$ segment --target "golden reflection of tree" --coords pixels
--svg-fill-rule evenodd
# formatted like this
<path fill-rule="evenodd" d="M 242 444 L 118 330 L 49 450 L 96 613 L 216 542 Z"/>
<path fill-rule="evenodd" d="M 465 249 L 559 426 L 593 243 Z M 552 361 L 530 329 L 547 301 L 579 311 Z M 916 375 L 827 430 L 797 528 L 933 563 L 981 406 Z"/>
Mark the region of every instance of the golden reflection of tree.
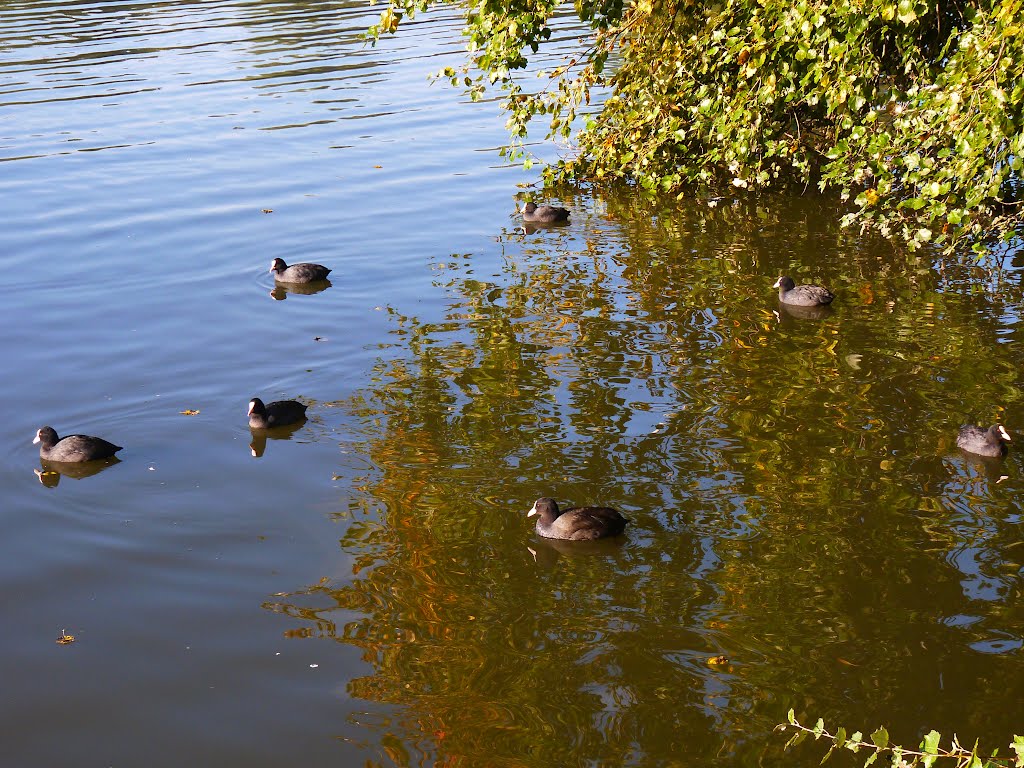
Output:
<path fill-rule="evenodd" d="M 440 278 L 451 301 L 445 316 L 430 322 L 392 310 L 395 342 L 351 408 L 380 427 L 365 449 L 375 467 L 357 488 L 380 521 L 350 525 L 342 546 L 357 557 L 352 583 L 318 585 L 272 605 L 327 636 L 360 647 L 374 673 L 349 683 L 354 697 L 398 705 L 402 715 L 381 728 L 388 761 L 401 765 L 691 764 L 722 754 L 763 751 L 773 724 L 791 701 L 822 714 L 883 716 L 910 730 L 922 708 L 912 684 L 878 688 L 880 670 L 899 669 L 909 682 L 921 669 L 963 661 L 963 642 L 935 616 L 961 610 L 960 578 L 941 556 L 957 542 L 917 513 L 962 490 L 938 456 L 950 447 L 960 398 L 984 382 L 1015 403 L 1014 350 L 994 344 L 997 322 L 937 288 L 938 274 L 906 267 L 909 257 L 846 242 L 842 267 L 822 262 L 815 249 L 844 239 L 818 215 L 769 204 L 755 210 L 621 216 L 622 226 L 600 228 L 575 252 L 554 253 L 523 239 L 500 284 L 463 276 L 457 263 Z M 591 557 L 526 552 L 525 507 L 545 493 L 578 502 L 605 501 L 622 505 L 635 522 L 624 549 Z M 833 278 L 842 306 L 820 320 L 774 316 L 770 282 L 799 262 Z M 719 670 L 704 662 L 722 649 L 737 659 Z M 608 219 L 623 213 L 609 201 Z"/>

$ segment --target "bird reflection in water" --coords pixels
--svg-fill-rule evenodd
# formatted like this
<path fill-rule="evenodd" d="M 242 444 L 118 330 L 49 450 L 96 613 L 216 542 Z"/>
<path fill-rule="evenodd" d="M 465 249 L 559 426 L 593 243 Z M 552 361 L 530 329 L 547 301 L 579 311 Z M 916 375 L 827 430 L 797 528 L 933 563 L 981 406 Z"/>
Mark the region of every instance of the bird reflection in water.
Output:
<path fill-rule="evenodd" d="M 626 536 L 613 537 L 587 541 L 577 541 L 553 539 L 538 537 L 527 549 L 538 566 L 546 569 L 553 568 L 561 557 L 575 557 L 618 556 L 628 541 Z"/>
<path fill-rule="evenodd" d="M 822 320 L 828 317 L 834 311 L 830 305 L 808 306 L 803 306 L 790 304 L 779 302 L 779 309 L 777 313 L 781 322 L 785 318 L 791 318 L 799 320 Z"/>
<path fill-rule="evenodd" d="M 40 483 L 49 488 L 57 487 L 63 475 L 77 480 L 95 475 L 121 462 L 121 458 L 113 457 L 105 459 L 83 462 L 57 462 L 45 460 L 41 460 L 41 469 L 34 469 L 33 471 Z"/>
<path fill-rule="evenodd" d="M 283 283 L 277 283 L 275 288 L 268 293 L 274 300 L 281 301 L 285 300 L 289 294 L 310 295 L 317 294 L 333 286 L 330 280 L 323 280 L 321 281 L 305 284 Z"/>
<path fill-rule="evenodd" d="M 268 440 L 290 440 L 295 433 L 304 426 L 305 420 L 284 426 L 265 429 L 251 429 L 251 440 L 249 445 L 252 457 L 258 458 L 262 457 L 266 449 Z"/>

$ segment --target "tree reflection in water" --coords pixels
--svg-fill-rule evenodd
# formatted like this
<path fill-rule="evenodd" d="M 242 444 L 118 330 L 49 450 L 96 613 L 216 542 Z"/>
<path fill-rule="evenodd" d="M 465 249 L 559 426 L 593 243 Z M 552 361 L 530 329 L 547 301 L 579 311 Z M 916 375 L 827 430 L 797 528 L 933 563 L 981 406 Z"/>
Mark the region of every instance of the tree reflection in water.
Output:
<path fill-rule="evenodd" d="M 347 404 L 372 433 L 359 448 L 373 464 L 350 489 L 355 514 L 340 545 L 356 558 L 353 578 L 300 589 L 268 604 L 314 635 L 360 646 L 372 673 L 348 682 L 351 696 L 397 706 L 395 718 L 376 722 L 383 761 L 399 765 L 682 765 L 697 762 L 791 764 L 770 732 L 789 707 L 864 727 L 884 721 L 895 738 L 914 744 L 920 726 L 1001 736 L 1016 727 L 991 691 L 1021 688 L 1024 675 L 975 650 L 985 637 L 1022 634 L 1006 600 L 1020 589 L 1012 493 L 1017 473 L 1000 485 L 953 454 L 956 429 L 964 415 L 1019 424 L 1018 345 L 1000 344 L 1008 332 L 996 312 L 980 311 L 990 299 L 1020 312 L 1020 286 L 1007 284 L 994 296 L 963 295 L 966 271 L 949 264 L 921 270 L 914 257 L 835 231 L 829 213 L 776 200 L 745 208 L 627 211 L 623 200 L 607 199 L 606 219 L 579 241 L 572 232 L 508 234 L 501 277 L 481 280 L 467 259 L 456 256 L 438 270 L 438 286 L 450 298 L 445 316 L 428 320 L 390 308 L 394 333 L 366 388 Z M 611 503 L 634 521 L 621 548 L 594 553 L 542 551 L 522 511 L 546 493 L 566 503 Z M 823 273 L 839 295 L 832 310 L 819 317 L 778 316 L 772 280 L 796 265 L 810 278 Z M 942 695 L 928 698 L 937 670 L 944 670 Z"/>

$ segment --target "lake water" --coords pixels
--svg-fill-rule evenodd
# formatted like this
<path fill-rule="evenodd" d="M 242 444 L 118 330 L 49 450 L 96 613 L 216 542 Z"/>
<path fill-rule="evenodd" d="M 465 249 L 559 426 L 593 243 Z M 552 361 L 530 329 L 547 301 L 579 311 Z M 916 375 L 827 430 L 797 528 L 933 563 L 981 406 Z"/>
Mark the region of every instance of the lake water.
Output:
<path fill-rule="evenodd" d="M 517 231 L 516 204 L 538 176 L 501 165 L 504 120 L 494 102 L 474 103 L 427 75 L 461 61 L 458 17 L 433 12 L 371 49 L 359 37 L 380 11 L 355 2 L 19 2 L 0 4 L 0 266 L 5 277 L 0 566 L 3 606 L 0 754 L 4 765 L 163 766 L 649 766 L 818 764 L 821 744 L 784 754 L 773 728 L 789 710 L 867 732 L 881 724 L 910 747 L 930 728 L 1006 752 L 1024 679 L 1020 451 L 987 463 L 955 449 L 956 428 L 967 420 L 1022 430 L 1021 255 L 1009 253 L 996 270 L 945 263 L 838 229 L 835 204 L 802 198 L 654 203 L 625 190 L 532 192 L 574 210 L 568 227 Z M 625 537 L 604 547 L 558 546 L 538 539 L 524 513 L 540 495 L 619 507 L 633 521 Z M 121 443 L 120 462 L 85 477 L 43 471 L 32 436 L 44 424 Z M 250 397 L 301 399 L 310 406 L 306 424 L 263 440 L 248 429 L 245 410 Z M 822 318 L 782 310 L 770 286 L 781 272 L 830 285 L 839 298 Z M 267 270 L 274 257 L 329 265 L 332 285 L 315 294 L 276 290 Z"/>

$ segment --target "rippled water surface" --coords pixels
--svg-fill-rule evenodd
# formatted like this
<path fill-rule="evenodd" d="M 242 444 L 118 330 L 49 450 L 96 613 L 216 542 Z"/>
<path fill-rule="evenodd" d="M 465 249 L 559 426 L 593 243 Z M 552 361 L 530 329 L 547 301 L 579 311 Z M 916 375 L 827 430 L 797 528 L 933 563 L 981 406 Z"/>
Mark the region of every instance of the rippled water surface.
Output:
<path fill-rule="evenodd" d="M 0 563 L 4 624 L 0 736 L 4 765 L 282 766 L 817 765 L 820 745 L 784 755 L 773 727 L 789 710 L 868 732 L 879 724 L 911 746 L 930 728 L 1001 749 L 1021 727 L 1015 706 L 1024 683 L 1019 449 L 1003 461 L 972 458 L 955 449 L 957 426 L 969 420 L 1021 430 L 1021 274 L 1014 260 L 967 269 L 838 230 L 835 205 L 801 198 L 659 204 L 631 194 L 564 190 L 552 199 L 574 210 L 568 227 L 517 230 L 516 203 L 537 177 L 499 163 L 504 121 L 495 103 L 473 103 L 427 75 L 461 60 L 458 16 L 428 13 L 373 49 L 359 39 L 381 9 L 354 2 L 22 2 L 0 3 L 0 266 L 5 279 Z M 632 521 L 626 536 L 603 547 L 566 546 L 537 538 L 523 512 L 540 496 L 619 506 Z M 41 464 L 31 437 L 45 423 L 64 433 L 98 434 L 125 446 L 118 463 L 63 473 Z M 244 411 L 250 397 L 301 399 L 311 407 L 304 425 L 267 436 L 249 432 Z M 829 285 L 839 298 L 816 316 L 780 308 L 770 285 L 783 272 Z M 330 265 L 331 283 L 315 293 L 275 288 L 267 269 L 273 257 Z M 563 32 L 554 54 L 575 43 Z"/>

